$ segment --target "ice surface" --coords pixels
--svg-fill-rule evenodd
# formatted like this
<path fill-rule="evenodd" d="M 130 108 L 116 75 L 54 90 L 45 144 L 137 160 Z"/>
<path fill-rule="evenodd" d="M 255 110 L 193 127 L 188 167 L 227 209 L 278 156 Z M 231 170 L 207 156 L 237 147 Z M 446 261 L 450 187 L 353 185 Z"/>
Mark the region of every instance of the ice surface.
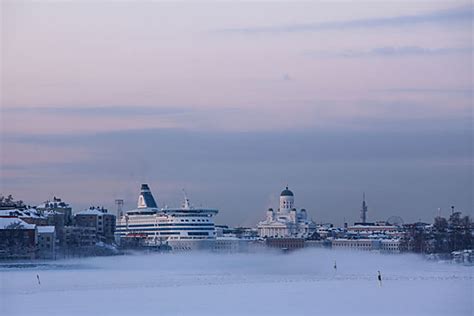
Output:
<path fill-rule="evenodd" d="M 444 263 L 428 262 L 414 255 L 384 255 L 367 253 L 314 249 L 285 254 L 269 252 L 254 254 L 221 254 L 199 253 L 162 254 L 91 258 L 55 261 L 38 265 L 17 266 L 0 264 L 0 315 L 231 315 L 473 315 L 473 267 Z M 377 283 L 377 270 L 382 272 L 382 287 Z M 337 271 L 332 267 L 337 260 Z M 37 273 L 40 277 L 41 285 L 37 279 Z"/>

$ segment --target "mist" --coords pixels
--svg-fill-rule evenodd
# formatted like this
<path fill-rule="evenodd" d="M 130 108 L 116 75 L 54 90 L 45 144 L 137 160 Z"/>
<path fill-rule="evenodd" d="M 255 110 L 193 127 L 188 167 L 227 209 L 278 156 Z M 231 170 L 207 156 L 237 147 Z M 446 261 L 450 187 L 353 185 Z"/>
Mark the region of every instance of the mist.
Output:
<path fill-rule="evenodd" d="M 236 254 L 184 253 L 157 254 L 63 260 L 27 268 L 8 268 L 5 263 L 1 267 L 0 312 L 4 315 L 130 315 L 139 310 L 141 315 L 193 314 L 198 315 L 224 314 L 229 315 L 381 315 L 468 315 L 472 309 L 472 267 L 436 262 L 429 262 L 416 255 L 384 255 L 372 253 L 315 249 L 308 249 L 285 254 L 270 251 L 256 253 Z M 377 271 L 381 271 L 382 283 L 377 282 Z M 37 273 L 41 279 L 41 286 L 37 280 Z"/>

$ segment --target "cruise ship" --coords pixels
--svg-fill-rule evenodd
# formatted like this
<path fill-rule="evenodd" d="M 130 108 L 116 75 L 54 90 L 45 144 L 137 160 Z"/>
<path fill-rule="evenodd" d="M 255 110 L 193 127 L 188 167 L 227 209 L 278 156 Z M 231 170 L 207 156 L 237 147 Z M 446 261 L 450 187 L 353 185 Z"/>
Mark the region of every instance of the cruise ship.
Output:
<path fill-rule="evenodd" d="M 147 246 L 169 245 L 174 250 L 213 249 L 216 238 L 216 234 L 214 222 L 214 216 L 218 213 L 217 209 L 194 207 L 190 204 L 189 200 L 184 193 L 184 201 L 181 207 L 177 208 L 170 208 L 166 207 L 159 209 L 148 185 L 142 183 L 137 208 L 130 210 L 124 214 L 120 214 L 117 219 L 116 232 L 121 239 L 129 237 L 142 238 Z"/>

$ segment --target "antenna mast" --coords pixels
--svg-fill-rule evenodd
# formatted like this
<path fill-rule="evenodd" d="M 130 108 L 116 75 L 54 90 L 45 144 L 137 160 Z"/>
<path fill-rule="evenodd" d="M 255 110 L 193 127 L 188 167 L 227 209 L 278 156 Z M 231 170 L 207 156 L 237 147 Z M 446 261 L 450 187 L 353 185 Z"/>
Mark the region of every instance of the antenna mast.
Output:
<path fill-rule="evenodd" d="M 365 199 L 365 192 L 363 192 L 363 200 L 361 212 L 361 217 L 360 215 L 361 222 L 365 224 L 366 223 L 367 215 L 368 208 Z"/>
<path fill-rule="evenodd" d="M 182 189 L 184 197 L 183 209 L 191 209 L 191 206 L 188 198 L 187 197 L 186 193 L 184 189 L 184 188 Z"/>

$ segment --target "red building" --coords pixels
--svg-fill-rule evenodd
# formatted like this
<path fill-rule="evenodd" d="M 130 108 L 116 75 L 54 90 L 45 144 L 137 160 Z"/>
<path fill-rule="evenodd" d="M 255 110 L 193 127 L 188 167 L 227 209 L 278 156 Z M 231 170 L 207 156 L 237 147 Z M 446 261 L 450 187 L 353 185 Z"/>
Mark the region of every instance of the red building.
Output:
<path fill-rule="evenodd" d="M 277 248 L 287 250 L 292 250 L 297 249 L 304 248 L 305 242 L 306 241 L 302 238 L 268 238 L 267 237 L 266 242 L 267 247 Z"/>
<path fill-rule="evenodd" d="M 13 217 L 0 217 L 0 259 L 35 259 L 37 250 L 37 232 L 36 225 L 27 223 L 19 218 Z"/>

